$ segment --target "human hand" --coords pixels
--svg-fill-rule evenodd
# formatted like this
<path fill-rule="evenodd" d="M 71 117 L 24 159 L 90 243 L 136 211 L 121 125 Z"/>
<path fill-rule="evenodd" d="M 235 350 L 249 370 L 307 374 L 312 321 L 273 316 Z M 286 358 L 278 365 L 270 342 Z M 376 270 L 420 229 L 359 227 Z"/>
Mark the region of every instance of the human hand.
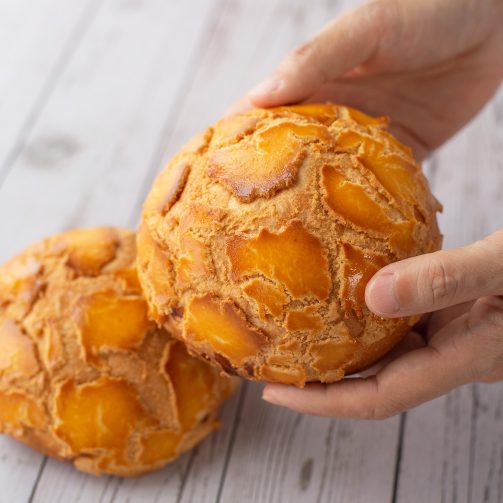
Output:
<path fill-rule="evenodd" d="M 263 397 L 267 401 L 306 413 L 325 416 L 382 419 L 399 413 L 446 393 L 455 387 L 472 382 L 494 382 L 503 380 L 503 229 L 482 240 L 463 248 L 436 252 L 407 259 L 384 267 L 371 279 L 366 288 L 366 303 L 373 312 L 384 317 L 395 317 L 433 312 L 422 335 L 410 332 L 395 349 L 372 369 L 375 373 L 366 377 L 348 378 L 330 385 L 311 384 L 302 390 L 288 385 L 269 384 L 265 387 Z"/>
<path fill-rule="evenodd" d="M 421 160 L 450 137 L 476 115 L 495 92 L 503 77 L 503 0 L 379 0 L 365 4 L 335 20 L 312 39 L 289 54 L 273 74 L 231 109 L 233 113 L 254 106 L 267 107 L 302 102 L 318 102 L 329 101 L 353 106 L 373 115 L 389 115 L 392 120 L 390 130 L 402 141 L 413 148 L 415 156 Z"/>

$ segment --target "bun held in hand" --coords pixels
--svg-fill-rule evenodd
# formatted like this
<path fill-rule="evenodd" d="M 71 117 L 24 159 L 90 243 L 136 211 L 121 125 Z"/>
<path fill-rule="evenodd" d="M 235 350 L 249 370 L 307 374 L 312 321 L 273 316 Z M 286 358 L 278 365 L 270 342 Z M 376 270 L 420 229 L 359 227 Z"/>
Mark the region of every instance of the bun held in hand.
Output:
<path fill-rule="evenodd" d="M 409 148 L 401 144 L 387 130 L 387 118 L 372 118 L 356 110 L 330 104 L 311 104 L 270 109 L 258 109 L 223 119 L 189 142 L 168 164 L 156 180 L 144 206 L 141 228 L 138 236 L 139 276 L 154 319 L 186 343 L 191 353 L 199 355 L 229 373 L 250 379 L 303 385 L 310 381 L 333 382 L 372 363 L 393 347 L 417 319 L 383 319 L 369 312 L 364 301 L 365 284 L 378 269 L 393 261 L 439 249 L 441 239 L 435 217 L 440 208 Z"/>

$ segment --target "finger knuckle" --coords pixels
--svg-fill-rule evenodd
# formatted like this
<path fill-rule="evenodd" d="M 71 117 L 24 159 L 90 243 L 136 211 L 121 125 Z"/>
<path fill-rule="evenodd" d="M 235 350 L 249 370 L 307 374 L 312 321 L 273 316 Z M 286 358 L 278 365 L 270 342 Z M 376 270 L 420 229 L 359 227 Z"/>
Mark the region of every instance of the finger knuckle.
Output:
<path fill-rule="evenodd" d="M 280 65 L 280 70 L 286 73 L 309 74 L 322 81 L 326 81 L 329 77 L 326 69 L 322 63 L 323 55 L 322 44 L 318 37 L 317 36 L 294 49 Z"/>
<path fill-rule="evenodd" d="M 481 327 L 485 327 L 488 329 L 484 331 L 484 337 L 495 338 L 499 343 L 503 344 L 503 296 L 488 296 L 479 299 L 473 311 L 473 316 L 468 319 L 472 333 Z M 473 317 L 475 317 L 475 321 L 473 321 Z"/>
<path fill-rule="evenodd" d="M 395 416 L 405 409 L 404 405 L 395 401 L 395 400 L 388 399 L 387 401 L 376 404 L 373 411 L 373 419 L 378 420 L 385 420 Z"/>
<path fill-rule="evenodd" d="M 496 329 L 495 334 L 497 337 L 498 342 L 503 343 L 503 296 L 498 296 L 496 297 L 492 297 L 485 301 L 488 305 L 488 322 Z"/>
<path fill-rule="evenodd" d="M 311 54 L 313 49 L 313 45 L 314 45 L 312 40 L 310 40 L 303 43 L 299 46 L 293 50 L 292 55 L 293 58 L 303 58 L 310 55 Z"/>
<path fill-rule="evenodd" d="M 456 276 L 448 270 L 448 268 L 443 260 L 433 259 L 429 263 L 426 275 L 429 286 L 428 288 L 424 289 L 424 298 L 426 306 L 432 308 L 441 304 L 449 303 L 449 301 L 456 297 L 459 287 L 459 282 Z"/>
<path fill-rule="evenodd" d="M 399 409 L 395 407 L 394 403 L 390 400 L 388 395 L 383 395 L 382 386 L 380 383 L 379 375 L 367 377 L 366 380 L 371 382 L 375 389 L 375 399 L 370 403 L 365 404 L 361 411 L 359 412 L 358 417 L 362 419 L 371 420 L 385 420 L 397 414 Z"/>
<path fill-rule="evenodd" d="M 310 41 L 305 42 L 293 50 L 284 60 L 280 65 L 282 69 L 287 70 L 291 68 L 296 68 L 303 65 L 305 63 L 309 63 L 313 58 L 316 53 L 316 45 L 313 40 L 308 40 Z"/>
<path fill-rule="evenodd" d="M 480 242 L 481 245 L 491 252 L 495 259 L 492 262 L 495 267 L 496 284 L 501 288 L 499 293 L 503 293 L 503 261 L 500 260 L 500 258 L 503 254 L 503 229 L 499 229 L 488 236 Z"/>

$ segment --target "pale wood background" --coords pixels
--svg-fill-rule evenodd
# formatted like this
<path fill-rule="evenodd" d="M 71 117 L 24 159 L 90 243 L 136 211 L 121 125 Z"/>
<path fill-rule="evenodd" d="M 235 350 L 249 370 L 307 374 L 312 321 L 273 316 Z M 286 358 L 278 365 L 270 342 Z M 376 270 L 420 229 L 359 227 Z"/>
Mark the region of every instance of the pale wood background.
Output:
<path fill-rule="evenodd" d="M 37 238 L 69 227 L 106 224 L 136 226 L 141 201 L 159 167 L 184 141 L 218 117 L 228 105 L 275 66 L 282 56 L 336 15 L 358 2 L 333 0 L 0 0 L 0 261 L 7 258 Z M 223 409 L 223 428 L 188 455 L 161 471 L 138 479 L 95 478 L 76 472 L 67 464 L 47 459 L 5 437 L 0 437 L 0 503 L 142 502 L 342 502 L 346 503 L 503 502 L 503 385 L 466 386 L 399 417 L 379 422 L 344 421 L 307 417 L 267 405 L 260 400 L 261 385 L 247 383 Z M 467 129 L 437 153 L 426 166 L 434 191 L 446 208 L 440 220 L 447 248 L 468 243 L 503 225 L 503 91 Z"/>

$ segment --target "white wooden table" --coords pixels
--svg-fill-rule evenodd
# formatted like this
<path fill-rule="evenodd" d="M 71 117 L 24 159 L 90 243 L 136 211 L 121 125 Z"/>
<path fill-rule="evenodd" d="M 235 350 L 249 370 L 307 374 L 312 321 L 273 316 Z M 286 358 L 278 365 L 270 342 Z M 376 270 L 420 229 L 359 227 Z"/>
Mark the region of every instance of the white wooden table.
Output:
<path fill-rule="evenodd" d="M 142 199 L 161 163 L 192 135 L 216 119 L 228 105 L 275 66 L 284 54 L 354 2 L 321 0 L 0 0 L 0 260 L 5 260 L 33 240 L 68 227 L 106 224 L 136 226 Z M 194 450 L 160 472 L 130 481 L 111 477 L 94 478 L 77 472 L 68 464 L 48 459 L 7 438 L 0 437 L 0 503 L 149 502 L 342 502 L 346 503 L 503 502 L 503 384 L 467 386 L 403 415 L 379 423 L 306 417 L 262 403 L 260 385 L 246 383 L 223 409 L 223 428 Z M 435 155 L 426 167 L 435 193 L 446 207 L 440 219 L 447 248 L 468 243 L 503 225 L 503 91 L 467 129 Z"/>

